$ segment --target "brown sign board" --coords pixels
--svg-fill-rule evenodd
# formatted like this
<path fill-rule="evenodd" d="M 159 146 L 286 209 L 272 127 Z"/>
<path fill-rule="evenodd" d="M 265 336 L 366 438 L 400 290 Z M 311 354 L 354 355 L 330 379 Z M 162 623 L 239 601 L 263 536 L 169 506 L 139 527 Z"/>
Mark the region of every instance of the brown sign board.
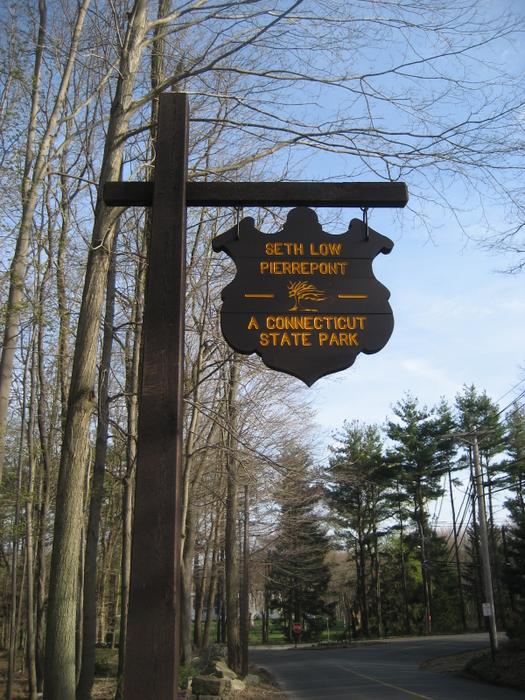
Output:
<path fill-rule="evenodd" d="M 353 219 L 346 233 L 338 235 L 328 233 L 323 230 L 314 211 L 306 207 L 298 207 L 291 210 L 281 231 L 269 235 L 257 229 L 253 218 L 248 217 L 213 240 L 213 250 L 227 253 L 236 264 L 237 273 L 234 279 L 222 292 L 221 326 L 224 337 L 233 349 L 244 354 L 257 353 L 268 367 L 293 375 L 310 386 L 321 377 L 351 367 L 359 353 L 372 354 L 382 349 L 393 331 L 393 316 L 389 301 L 389 290 L 375 278 L 371 263 L 379 253 L 388 254 L 394 246 L 391 240 L 375 231 L 359 219 Z"/>

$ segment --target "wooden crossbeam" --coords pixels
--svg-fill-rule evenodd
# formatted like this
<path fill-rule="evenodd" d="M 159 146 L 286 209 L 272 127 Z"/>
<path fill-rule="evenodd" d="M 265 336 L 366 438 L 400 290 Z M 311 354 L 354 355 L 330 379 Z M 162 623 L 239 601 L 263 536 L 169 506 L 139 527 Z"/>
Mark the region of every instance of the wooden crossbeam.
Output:
<path fill-rule="evenodd" d="M 293 207 L 297 206 L 332 207 L 358 207 L 399 208 L 404 207 L 408 201 L 408 189 L 404 182 L 347 182 L 325 183 L 311 182 L 188 182 L 186 188 L 186 203 L 188 207 L 213 206 L 258 206 Z M 109 206 L 152 206 L 155 183 L 149 182 L 108 182 L 103 187 L 103 201 Z"/>

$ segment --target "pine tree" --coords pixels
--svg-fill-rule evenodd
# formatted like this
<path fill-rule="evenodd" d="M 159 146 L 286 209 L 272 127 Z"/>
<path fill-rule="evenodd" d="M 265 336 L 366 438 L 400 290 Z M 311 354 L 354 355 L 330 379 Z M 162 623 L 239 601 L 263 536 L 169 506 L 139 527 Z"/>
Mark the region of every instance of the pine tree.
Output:
<path fill-rule="evenodd" d="M 501 464 L 501 468 L 505 475 L 505 485 L 513 495 L 505 501 L 505 505 L 509 510 L 515 520 L 525 517 L 525 408 L 515 406 L 506 417 L 507 439 L 506 450 L 510 458 Z"/>
<path fill-rule="evenodd" d="M 379 635 L 383 634 L 381 597 L 382 591 L 379 552 L 380 523 L 388 517 L 389 511 L 386 500 L 388 475 L 383 457 L 381 436 L 377 426 L 367 426 L 355 421 L 344 424 L 342 432 L 336 436 L 338 443 L 331 448 L 332 456 L 329 461 L 327 496 L 329 504 L 334 512 L 339 532 L 346 533 L 345 538 L 356 545 L 351 547 L 355 555 L 357 586 L 357 601 L 364 635 L 370 633 L 370 617 L 374 617 L 376 630 Z M 374 605 L 370 604 L 370 598 L 374 601 Z"/>
<path fill-rule="evenodd" d="M 507 564 L 506 569 L 506 578 L 509 589 L 513 597 L 515 612 L 512 621 L 507 626 L 507 633 L 512 637 L 525 637 L 525 516 L 521 516 L 514 523 L 513 527 L 507 532 L 506 543 Z"/>
<path fill-rule="evenodd" d="M 389 458 L 397 473 L 397 477 L 401 488 L 412 504 L 411 516 L 418 532 L 419 540 L 423 595 L 425 603 L 424 622 L 423 627 L 426 633 L 432 632 L 432 576 L 429 569 L 430 565 L 429 539 L 431 535 L 427 506 L 428 502 L 437 498 L 443 494 L 441 479 L 446 472 L 451 456 L 453 441 L 451 434 L 453 424 L 442 403 L 436 410 L 421 406 L 416 398 L 408 395 L 394 406 L 393 410 L 400 422 L 388 421 L 387 428 L 388 437 L 394 442 L 394 447 L 389 453 Z"/>
<path fill-rule="evenodd" d="M 424 617 L 424 605 L 418 539 L 414 532 L 406 536 L 392 532 L 387 537 L 383 543 L 381 552 L 384 590 L 383 603 L 384 625 L 386 635 L 407 635 L 420 626 L 421 621 Z M 400 557 L 402 562 L 402 567 L 400 567 Z"/>
<path fill-rule="evenodd" d="M 328 537 L 319 520 L 318 506 L 322 493 L 312 482 L 312 471 L 307 454 L 299 447 L 288 453 L 281 463 L 287 468 L 279 489 L 278 504 L 280 511 L 277 536 L 271 556 L 270 584 L 272 592 L 272 607 L 280 610 L 284 621 L 287 639 L 292 640 L 292 623 L 298 622 L 303 624 L 304 640 L 315 626 L 315 616 L 325 615 L 330 611 L 323 597 L 328 585 L 329 573 L 325 560 L 329 547 Z"/>

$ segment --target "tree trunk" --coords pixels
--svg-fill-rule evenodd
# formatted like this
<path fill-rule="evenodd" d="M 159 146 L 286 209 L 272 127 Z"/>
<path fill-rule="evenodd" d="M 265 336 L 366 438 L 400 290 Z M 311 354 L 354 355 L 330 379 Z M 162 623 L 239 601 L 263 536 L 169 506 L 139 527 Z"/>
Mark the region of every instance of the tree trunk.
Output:
<path fill-rule="evenodd" d="M 268 572 L 269 568 L 268 564 L 265 564 L 264 598 L 263 605 L 262 624 L 261 635 L 263 644 L 267 644 L 269 642 L 270 620 L 270 610 L 271 594 L 270 583 L 268 579 Z"/>
<path fill-rule="evenodd" d="M 501 529 L 502 543 L 505 566 L 507 567 L 510 566 L 506 534 L 506 527 L 502 525 Z M 510 585 L 507 582 L 507 590 L 509 598 L 511 609 L 514 614 L 517 610 L 517 607 L 515 598 L 515 594 Z"/>
<path fill-rule="evenodd" d="M 401 505 L 401 501 L 399 487 L 399 483 L 397 483 L 396 488 L 398 499 L 398 513 L 400 532 L 400 559 L 403 596 L 403 602 L 405 622 L 405 634 L 411 634 L 410 615 L 409 608 L 405 559 L 404 548 L 404 525 Z"/>
<path fill-rule="evenodd" d="M 366 559 L 365 542 L 362 519 L 361 506 L 359 505 L 358 509 L 357 548 L 357 573 L 359 592 L 359 602 L 361 610 L 362 620 L 362 632 L 368 637 L 370 633 L 369 624 L 369 609 L 366 570 Z"/>
<path fill-rule="evenodd" d="M 134 479 L 137 455 L 138 400 L 142 338 L 142 328 L 143 298 L 146 268 L 142 261 L 146 259 L 147 243 L 146 238 L 143 234 L 140 248 L 141 252 L 136 275 L 134 302 L 132 313 L 133 340 L 132 344 L 131 359 L 127 364 L 126 371 L 127 415 L 127 441 L 126 470 L 123 480 L 122 507 L 122 542 L 120 580 L 121 584 L 120 601 L 119 649 L 118 654 L 117 685 L 115 700 L 122 700 L 126 643 L 131 563 L 131 548 L 132 534 Z"/>
<path fill-rule="evenodd" d="M 192 644 L 196 650 L 200 647 L 201 630 L 203 599 L 205 580 L 205 569 L 207 565 L 208 547 L 206 547 L 203 556 L 203 561 L 201 566 L 198 554 L 194 555 L 193 569 L 195 594 L 194 599 L 194 612 L 193 631 Z"/>
<path fill-rule="evenodd" d="M 37 572 L 36 579 L 37 587 L 36 596 L 37 600 L 36 609 L 36 663 L 37 685 L 38 692 L 42 692 L 44 675 L 45 635 L 45 617 L 47 598 L 47 568 L 46 549 L 47 523 L 50 495 L 51 459 L 49 444 L 49 431 L 47 430 L 45 417 L 47 409 L 44 398 L 45 391 L 43 337 L 43 326 L 39 323 L 37 340 L 38 344 L 38 378 L 39 386 L 37 410 L 37 416 L 41 457 L 42 461 L 42 477 L 40 491 L 39 523 L 37 549 Z"/>
<path fill-rule="evenodd" d="M 22 395 L 21 420 L 17 465 L 15 508 L 12 530 L 11 580 L 9 634 L 8 663 L 6 689 L 6 700 L 12 700 L 14 679 L 16 668 L 16 655 L 18 642 L 17 605 L 18 565 L 20 506 L 22 494 L 22 477 L 24 453 L 23 447 L 26 418 L 28 374 L 31 353 L 29 349 L 24 362 Z M 23 348 L 23 335 L 21 335 L 20 341 Z"/>
<path fill-rule="evenodd" d="M 85 541 L 85 518 L 83 514 L 80 530 L 80 549 L 78 565 L 77 582 L 76 628 L 75 633 L 75 684 L 78 685 L 80 675 L 82 651 L 83 633 L 83 607 L 84 593 L 83 589 L 84 573 Z M 86 482 L 89 478 L 89 468 L 86 472 Z"/>
<path fill-rule="evenodd" d="M 130 581 L 131 559 L 132 520 L 133 512 L 133 470 L 128 477 L 124 480 L 123 501 L 123 518 L 121 570 L 120 611 L 119 640 L 119 645 L 117 679 L 117 687 L 115 696 L 115 700 L 122 700 L 123 696 L 123 686 L 125 655 L 125 647 L 127 636 L 127 625 Z"/>
<path fill-rule="evenodd" d="M 180 615 L 181 637 L 181 662 L 184 664 L 190 664 L 192 656 L 192 602 L 193 580 L 193 564 L 195 539 L 196 535 L 194 517 L 195 519 L 195 510 L 191 504 L 186 511 L 186 522 L 184 544 L 181 565 L 181 606 Z"/>
<path fill-rule="evenodd" d="M 213 530 L 214 530 L 211 560 L 209 574 L 209 583 L 206 595 L 206 614 L 204 627 L 200 644 L 199 650 L 207 647 L 209 643 L 210 630 L 214 612 L 215 592 L 216 594 L 218 576 L 217 572 L 218 542 L 220 523 L 219 509 L 218 507 Z"/>
<path fill-rule="evenodd" d="M 204 549 L 202 566 L 199 575 L 196 574 L 196 584 L 195 613 L 193 643 L 197 650 L 202 649 L 202 619 L 203 611 L 207 601 L 206 587 L 210 588 L 211 582 L 214 552 L 216 547 L 218 529 L 213 518 L 210 518 L 210 530 L 209 535 L 206 539 L 206 545 Z M 197 572 L 198 563 L 196 559 L 195 566 Z"/>
<path fill-rule="evenodd" d="M 77 591 L 77 576 L 80 547 L 78 524 L 82 516 L 84 479 L 89 447 L 89 425 L 93 408 L 95 374 L 100 316 L 106 283 L 110 252 L 113 246 L 114 222 L 118 212 L 111 212 L 99 197 L 96 205 L 92 245 L 89 252 L 70 383 L 67 414 L 62 447 L 57 490 L 57 504 L 50 575 L 48 621 L 46 640 L 46 666 L 44 696 L 45 700 L 71 700 L 75 693 L 75 614 Z M 121 54 L 119 76 L 110 116 L 101 172 L 100 183 L 117 179 L 120 171 L 124 137 L 130 116 L 129 109 L 135 77 L 143 47 L 143 40 L 146 27 L 147 0 L 137 0 L 129 16 L 129 24 Z"/>
<path fill-rule="evenodd" d="M 239 571 L 237 529 L 238 507 L 238 467 L 236 451 L 237 447 L 236 440 L 236 402 L 239 374 L 238 358 L 234 357 L 230 364 L 229 386 L 227 407 L 228 411 L 226 448 L 227 488 L 225 530 L 225 577 L 226 599 L 226 616 L 228 665 L 238 674 L 241 670 L 239 622 Z"/>
<path fill-rule="evenodd" d="M 243 530 L 243 574 L 240 613 L 241 670 L 241 675 L 244 679 L 248 672 L 248 664 L 249 660 L 248 655 L 250 621 L 249 608 L 249 536 L 249 492 L 248 485 L 244 485 L 244 507 Z"/>
<path fill-rule="evenodd" d="M 27 434 L 28 450 L 28 472 L 26 492 L 26 555 L 27 585 L 26 620 L 27 642 L 26 652 L 27 658 L 27 668 L 29 700 L 37 700 L 36 654 L 34 606 L 34 562 L 33 529 L 33 505 L 36 461 L 34 439 L 35 421 L 36 385 L 36 365 L 37 361 L 36 354 L 37 346 L 35 341 L 33 348 L 31 366 L 31 393 Z"/>
<path fill-rule="evenodd" d="M 68 346 L 69 321 L 70 317 L 66 295 L 65 273 L 67 237 L 69 225 L 69 212 L 68 192 L 65 173 L 60 177 L 61 205 L 61 214 L 62 218 L 56 256 L 56 283 L 59 326 L 57 345 L 57 372 L 60 389 L 61 423 L 64 428 L 67 411 L 68 378 L 67 373 L 69 351 Z M 62 173 L 67 169 L 64 162 Z"/>
<path fill-rule="evenodd" d="M 112 254 L 107 285 L 103 343 L 99 373 L 98 414 L 97 432 L 90 501 L 85 553 L 83 595 L 83 628 L 81 669 L 77 690 L 77 700 L 90 700 L 94 680 L 97 619 L 97 556 L 102 505 L 104 497 L 104 482 L 108 444 L 109 422 L 109 378 L 111 370 L 111 362 L 114 328 L 115 288 L 116 284 L 116 249 Z M 115 234 L 114 245 L 117 246 L 117 238 Z"/>
<path fill-rule="evenodd" d="M 181 579 L 181 618 L 180 622 L 181 636 L 181 663 L 188 663 L 192 655 L 192 617 L 193 561 L 195 549 L 195 540 L 197 535 L 195 520 L 197 516 L 195 507 L 192 502 L 191 494 L 197 486 L 204 462 L 201 458 L 198 464 L 195 452 L 195 448 L 201 420 L 201 414 L 199 409 L 202 372 L 205 352 L 203 332 L 199 334 L 198 354 L 192 369 L 191 415 L 185 442 L 185 459 L 182 483 L 182 518 Z M 212 426 L 212 435 L 217 429 Z"/>
<path fill-rule="evenodd" d="M 217 619 L 216 630 L 216 641 L 218 644 L 226 642 L 226 627 L 225 604 L 225 590 L 224 567 L 221 565 L 221 570 L 217 576 L 217 591 L 216 614 Z M 221 549 L 220 559 L 222 565 L 224 561 L 224 553 Z"/>
<path fill-rule="evenodd" d="M 375 519 L 372 526 L 373 530 L 373 545 L 371 553 L 372 559 L 372 566 L 374 574 L 374 582 L 376 606 L 377 632 L 379 637 L 381 638 L 384 634 L 382 612 L 382 601 L 381 578 L 381 570 L 379 558 L 377 529 Z"/>
<path fill-rule="evenodd" d="M 431 634 L 432 630 L 432 613 L 431 602 L 430 579 L 428 568 L 428 564 L 426 542 L 427 537 L 426 528 L 426 520 L 421 492 L 421 485 L 417 484 L 415 492 L 415 518 L 419 531 L 421 552 L 420 553 L 420 559 L 425 613 L 424 613 L 423 630 L 425 634 Z"/>

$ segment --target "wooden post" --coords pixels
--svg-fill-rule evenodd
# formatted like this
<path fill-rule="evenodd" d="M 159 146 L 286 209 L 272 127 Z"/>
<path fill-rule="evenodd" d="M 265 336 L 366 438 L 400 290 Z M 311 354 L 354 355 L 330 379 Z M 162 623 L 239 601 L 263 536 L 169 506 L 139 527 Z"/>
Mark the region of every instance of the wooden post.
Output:
<path fill-rule="evenodd" d="M 159 119 L 152 216 L 152 226 L 147 277 L 143 329 L 143 357 L 138 434 L 137 476 L 132 553 L 128 628 L 124 677 L 124 700 L 173 700 L 177 697 L 179 650 L 179 581 L 181 536 L 180 499 L 182 447 L 182 414 L 185 266 L 186 198 L 188 144 L 188 104 L 186 95 L 166 93 L 160 96 Z"/>

